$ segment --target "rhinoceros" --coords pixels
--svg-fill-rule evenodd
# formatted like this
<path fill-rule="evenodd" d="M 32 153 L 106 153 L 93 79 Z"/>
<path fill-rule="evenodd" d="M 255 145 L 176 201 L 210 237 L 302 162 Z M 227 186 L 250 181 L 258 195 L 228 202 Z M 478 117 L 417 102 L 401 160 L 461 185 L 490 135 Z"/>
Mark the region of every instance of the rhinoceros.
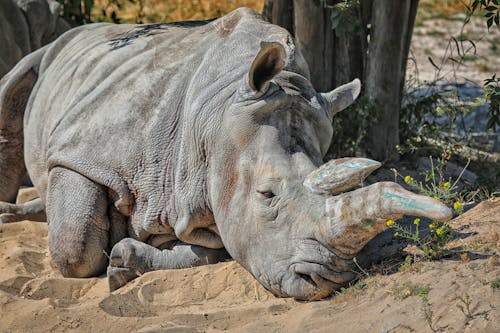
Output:
<path fill-rule="evenodd" d="M 0 179 L 8 188 L 19 186 L 12 166 L 25 164 L 46 208 L 50 254 L 53 262 L 63 275 L 69 277 L 86 277 L 100 275 L 107 269 L 110 289 L 115 290 L 146 271 L 192 267 L 234 259 L 246 269 L 266 288 L 278 296 L 309 300 L 321 299 L 355 278 L 353 259 L 366 243 L 385 228 L 385 220 L 409 214 L 444 220 L 450 218 L 451 210 L 434 199 L 414 194 L 391 182 L 383 182 L 359 188 L 365 176 L 381 164 L 365 158 L 345 158 L 322 163 L 331 141 L 333 117 L 352 103 L 361 91 L 358 79 L 325 93 L 317 93 L 310 82 L 308 68 L 291 35 L 284 29 L 266 22 L 251 9 L 239 9 L 214 21 L 143 25 L 92 24 L 70 30 L 51 44 L 25 57 L 0 83 Z"/>
<path fill-rule="evenodd" d="M 60 4 L 54 0 L 0 0 L 0 78 L 8 72 L 22 57 L 46 44 L 51 42 L 58 36 L 70 28 L 69 24 L 63 19 L 59 15 L 61 8 Z"/>

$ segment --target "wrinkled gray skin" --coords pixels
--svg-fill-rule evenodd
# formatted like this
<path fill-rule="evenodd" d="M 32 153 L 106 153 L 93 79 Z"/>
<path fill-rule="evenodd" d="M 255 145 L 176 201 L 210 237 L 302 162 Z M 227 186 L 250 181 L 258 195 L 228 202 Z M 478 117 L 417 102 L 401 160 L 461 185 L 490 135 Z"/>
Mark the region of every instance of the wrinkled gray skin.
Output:
<path fill-rule="evenodd" d="M 24 138 L 26 165 L 46 207 L 49 226 L 49 246 L 53 261 L 65 277 L 86 277 L 101 274 L 109 262 L 103 252 L 111 250 L 108 271 L 112 291 L 145 271 L 186 267 L 214 263 L 232 257 L 248 270 L 263 285 L 277 295 L 309 300 L 325 297 L 354 278 L 352 259 L 368 241 L 384 228 L 385 219 L 399 217 L 405 213 L 444 219 L 450 218 L 450 210 L 432 199 L 415 195 L 392 183 L 380 183 L 348 192 L 380 164 L 366 159 L 342 159 L 321 166 L 332 136 L 331 121 L 335 113 L 347 107 L 358 95 L 361 84 L 356 80 L 329 93 L 319 94 L 311 87 L 307 66 L 287 30 L 265 22 L 251 10 L 239 9 L 211 23 L 171 24 L 143 26 L 100 24 L 83 26 L 69 31 L 50 45 L 27 57 L 0 82 L 0 127 L 4 146 L 19 139 L 9 131 L 22 131 L 21 117 L 24 111 Z M 2 150 L 3 158 L 19 159 L 18 150 Z M 0 174 L 11 172 L 5 167 Z"/>
<path fill-rule="evenodd" d="M 61 6 L 57 1 L 51 0 L 0 0 L 0 78 L 4 76 L 20 59 L 31 52 L 52 41 L 58 36 L 71 27 L 59 16 Z"/>

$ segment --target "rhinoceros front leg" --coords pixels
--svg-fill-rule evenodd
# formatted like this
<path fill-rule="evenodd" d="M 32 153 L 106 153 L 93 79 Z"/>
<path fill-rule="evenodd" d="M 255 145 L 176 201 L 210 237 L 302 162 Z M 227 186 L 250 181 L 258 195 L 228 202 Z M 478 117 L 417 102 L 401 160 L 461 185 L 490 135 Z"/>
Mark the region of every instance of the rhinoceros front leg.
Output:
<path fill-rule="evenodd" d="M 105 271 L 107 260 L 105 253 L 108 249 L 109 233 L 108 208 L 107 192 L 105 188 L 76 172 L 65 168 L 58 167 L 51 170 L 49 176 L 47 194 L 47 207 L 49 250 L 53 261 L 62 274 L 66 277 L 87 277 L 99 275 Z"/>
<path fill-rule="evenodd" d="M 45 222 L 46 220 L 45 207 L 40 197 L 32 200 L 19 205 L 5 202 L 0 202 L 0 223 L 8 223 L 26 220 Z"/>
<path fill-rule="evenodd" d="M 115 245 L 112 250 L 110 256 L 110 261 L 107 272 L 110 290 L 113 291 L 123 286 L 123 285 L 148 271 L 167 269 L 179 269 L 217 263 L 231 258 L 225 249 L 211 249 L 199 246 L 178 242 L 170 249 L 161 250 L 147 244 L 131 238 L 125 238 Z"/>

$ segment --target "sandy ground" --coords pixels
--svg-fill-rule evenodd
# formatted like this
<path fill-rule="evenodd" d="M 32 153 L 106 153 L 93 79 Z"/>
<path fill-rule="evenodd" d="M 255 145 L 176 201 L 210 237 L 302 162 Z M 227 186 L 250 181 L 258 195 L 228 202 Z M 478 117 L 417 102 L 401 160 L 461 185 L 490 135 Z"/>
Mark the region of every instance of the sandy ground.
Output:
<path fill-rule="evenodd" d="M 411 84 L 415 85 L 433 82 L 437 80 L 483 85 L 485 79 L 490 78 L 500 71 L 500 59 L 499 55 L 500 41 L 500 28 L 493 26 L 488 30 L 483 18 L 474 16 L 468 24 L 463 25 L 465 14 L 457 14 L 446 19 L 440 18 L 425 17 L 418 19 L 414 29 L 410 51 L 410 61 L 408 62 L 407 77 Z"/>
<path fill-rule="evenodd" d="M 64 279 L 51 265 L 47 247 L 47 224 L 27 221 L 0 225 L 0 332 L 218 332 L 222 331 L 241 332 L 358 332 L 431 332 L 429 321 L 434 330 L 445 332 L 500 332 L 500 288 L 492 288 L 492 282 L 500 276 L 499 238 L 500 232 L 500 200 L 484 202 L 452 221 L 452 226 L 459 232 L 450 247 L 462 247 L 461 253 L 444 260 L 432 262 L 420 262 L 398 273 L 382 273 L 391 267 L 385 264 L 372 271 L 357 286 L 322 301 L 308 303 L 275 297 L 264 289 L 236 261 L 190 269 L 152 272 L 145 274 L 120 290 L 109 293 L 106 277 L 83 279 Z M 432 318 L 426 321 L 423 314 L 425 308 L 433 312 Z M 428 306 L 421 296 L 427 292 Z"/>

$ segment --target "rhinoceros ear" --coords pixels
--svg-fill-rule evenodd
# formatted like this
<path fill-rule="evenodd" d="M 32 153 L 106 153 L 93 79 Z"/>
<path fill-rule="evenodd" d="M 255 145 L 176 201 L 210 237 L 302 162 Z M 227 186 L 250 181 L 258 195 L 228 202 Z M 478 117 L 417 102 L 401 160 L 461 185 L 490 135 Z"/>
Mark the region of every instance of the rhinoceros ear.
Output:
<path fill-rule="evenodd" d="M 249 73 L 249 85 L 252 90 L 256 92 L 264 92 L 268 90 L 270 80 L 284 68 L 286 53 L 284 48 L 279 42 L 261 42 L 261 48 L 251 66 Z"/>
<path fill-rule="evenodd" d="M 343 110 L 352 104 L 356 99 L 359 95 L 361 90 L 361 84 L 359 79 L 354 79 L 354 80 L 337 88 L 330 92 L 320 94 L 327 110 L 329 118 L 332 119 L 335 114 Z"/>

